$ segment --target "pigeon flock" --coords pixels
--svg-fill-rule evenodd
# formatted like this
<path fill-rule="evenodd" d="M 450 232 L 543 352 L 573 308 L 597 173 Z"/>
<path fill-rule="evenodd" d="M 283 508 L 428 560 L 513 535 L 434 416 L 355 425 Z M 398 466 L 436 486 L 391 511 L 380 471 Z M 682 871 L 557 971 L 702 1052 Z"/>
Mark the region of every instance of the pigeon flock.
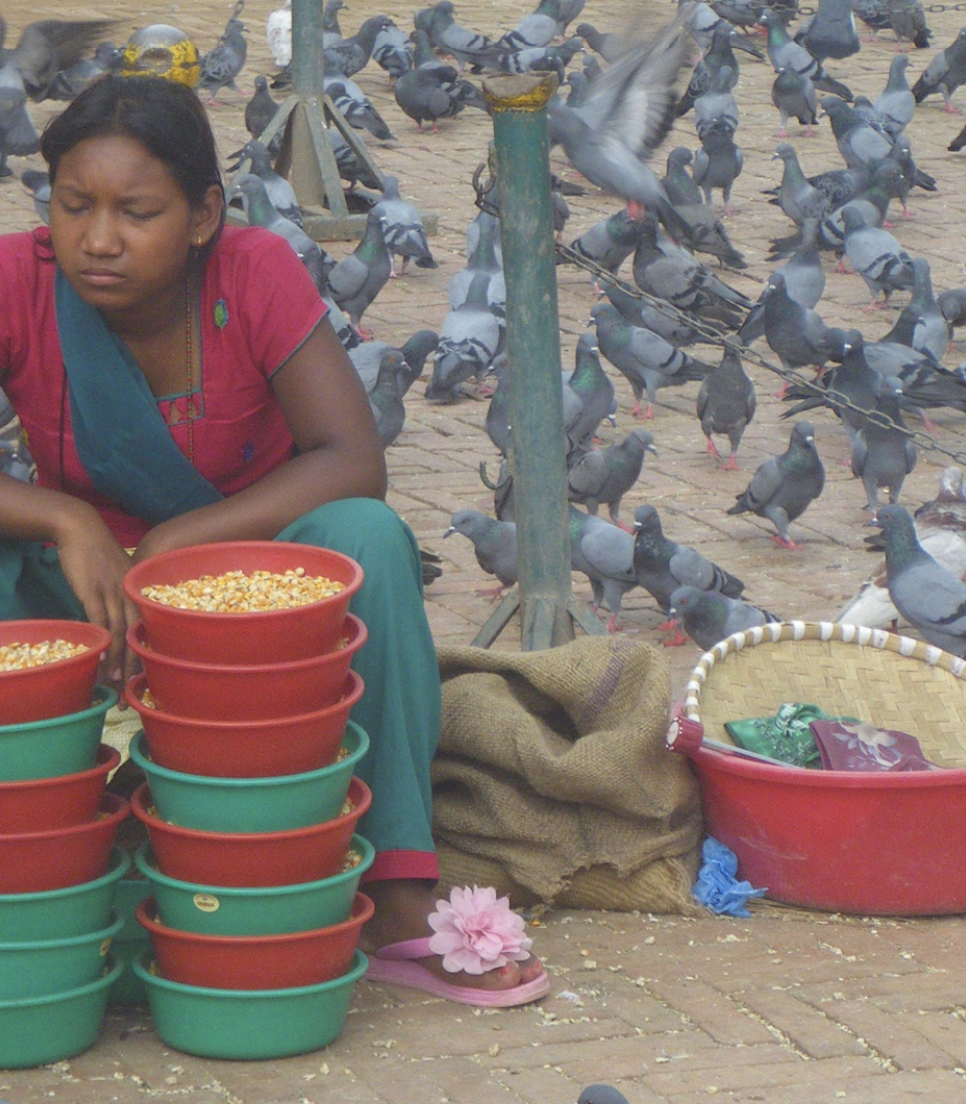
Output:
<path fill-rule="evenodd" d="M 377 178 L 334 125 L 328 132 L 343 187 L 366 219 L 363 236 L 352 242 L 313 242 L 291 181 L 274 171 L 278 140 L 258 141 L 291 88 L 291 4 L 260 0 L 219 5 L 212 0 L 184 26 L 202 52 L 199 97 L 209 110 L 224 162 L 232 215 L 284 236 L 312 274 L 369 395 L 390 468 L 391 501 L 445 561 L 431 596 L 470 633 L 487 613 L 486 597 L 465 601 L 467 577 L 503 594 L 517 579 L 509 393 L 515 373 L 505 354 L 507 286 L 501 257 L 499 180 L 483 83 L 495 73 L 553 72 L 560 83 L 547 111 L 561 332 L 561 387 L 574 587 L 609 628 L 706 648 L 723 634 L 780 617 L 864 617 L 966 654 L 966 510 L 918 509 L 927 500 L 960 502 L 966 355 L 955 334 L 966 320 L 966 266 L 961 259 L 966 204 L 957 163 L 966 135 L 953 115 L 966 103 L 966 34 L 953 11 L 927 14 L 917 2 L 823 0 L 805 15 L 791 2 L 621 4 L 614 0 L 541 0 L 532 11 L 443 0 L 424 8 L 325 0 L 321 51 L 324 89 L 381 170 Z M 0 168 L 5 231 L 35 226 L 48 196 L 36 141 L 44 122 L 99 74 L 117 67 L 126 34 L 152 20 L 119 2 L 100 7 L 116 19 L 0 25 Z"/>

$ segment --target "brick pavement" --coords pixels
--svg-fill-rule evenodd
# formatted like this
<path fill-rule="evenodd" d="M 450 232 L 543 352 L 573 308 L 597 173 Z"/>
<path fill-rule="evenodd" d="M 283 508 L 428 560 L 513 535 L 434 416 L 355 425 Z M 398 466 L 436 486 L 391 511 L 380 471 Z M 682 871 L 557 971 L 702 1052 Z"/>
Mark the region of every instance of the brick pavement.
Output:
<path fill-rule="evenodd" d="M 572 1101 L 581 1085 L 597 1079 L 618 1083 L 632 1104 L 692 1104 L 714 1098 L 749 1104 L 902 1104 L 907 1101 L 966 1102 L 966 931 L 960 918 L 900 920 L 830 916 L 758 902 L 750 920 L 555 911 L 537 918 L 532 933 L 553 977 L 552 995 L 537 1008 L 478 1013 L 382 986 L 359 985 L 344 1035 L 326 1051 L 283 1061 L 247 1064 L 198 1060 L 164 1048 L 139 1010 L 111 1012 L 96 1047 L 74 1060 L 36 1071 L 0 1073 L 0 1094 L 16 1104 L 131 1102 L 148 1097 L 255 1104 L 480 1101 L 543 1104 Z M 755 367 L 760 409 L 741 446 L 739 473 L 721 472 L 707 455 L 694 412 L 695 385 L 665 392 L 653 426 L 658 450 L 624 509 L 648 500 L 660 508 L 667 530 L 743 577 L 753 599 L 788 616 L 829 617 L 868 572 L 861 487 L 837 462 L 847 455 L 841 431 L 828 414 L 815 417 L 829 488 L 792 530 L 805 551 L 793 556 L 772 546 L 765 523 L 724 514 L 761 459 L 783 449 L 787 431 L 770 374 Z M 476 470 L 485 459 L 495 471 L 495 453 L 482 429 L 486 405 L 466 399 L 451 407 L 428 406 L 418 383 L 411 393 L 406 429 L 389 453 L 392 504 L 409 520 L 422 543 L 444 556 L 445 573 L 426 594 L 429 616 L 438 641 L 468 642 L 493 608 L 475 589 L 492 582 L 479 570 L 468 541 L 440 539 L 452 511 L 492 506 Z M 367 69 L 356 78 L 390 123 L 397 141 L 369 144 L 380 167 L 399 176 L 404 195 L 440 218 L 432 246 L 441 267 L 392 281 L 366 317 L 379 338 L 401 341 L 418 328 L 439 325 L 446 312 L 446 281 L 463 266 L 463 232 L 474 213 L 470 176 L 485 154 L 492 127 L 482 112 L 443 122 L 441 135 L 419 134 L 393 101 L 382 70 Z M 750 262 L 746 274 L 727 277 L 753 297 L 767 271 L 764 245 L 788 223 L 758 192 L 777 182 L 770 68 L 742 55 L 740 144 L 746 165 L 734 191 L 729 233 Z M 920 107 L 911 130 L 917 161 L 941 182 L 938 194 L 912 193 L 917 218 L 894 231 L 908 249 L 931 259 L 935 290 L 965 283 L 961 246 L 964 202 L 957 157 L 944 151 L 961 122 L 942 113 L 935 98 Z M 148 22 L 176 22 L 205 50 L 214 42 L 232 5 L 225 0 L 142 6 L 120 0 L 95 4 L 63 3 L 44 8 L 42 15 L 116 17 L 119 39 Z M 859 279 L 830 272 L 820 311 L 830 323 L 856 325 L 870 338 L 886 333 L 896 314 L 859 315 L 867 293 Z M 568 366 L 593 299 L 584 274 L 558 269 L 564 366 Z M 872 99 L 883 86 L 894 43 L 882 33 L 856 57 L 829 68 Z M 261 27 L 275 0 L 247 0 L 250 52 L 241 87 L 250 91 L 253 74 L 272 71 Z M 487 33 L 512 24 L 521 8 L 506 1 L 458 3 L 461 22 Z M 223 154 L 242 144 L 242 97 L 227 91 L 210 111 Z M 0 182 L 0 230 L 33 226 L 32 203 L 14 178 Z M 902 497 L 912 505 L 932 496 L 945 456 L 925 452 Z M 839 164 L 826 123 L 816 139 L 792 138 L 809 172 Z M 632 591 L 625 603 L 625 628 L 653 640 L 660 615 L 648 598 Z M 935 48 L 913 55 L 910 79 L 957 33 L 956 12 L 930 13 Z M 567 241 L 615 206 L 593 193 L 572 201 Z M 616 0 L 591 0 L 583 17 L 609 30 L 627 7 Z M 7 0 L 11 39 L 40 11 L 21 0 Z M 668 654 L 677 689 L 699 654 L 690 644 Z M 939 443 L 960 448 L 959 415 L 939 413 Z M 348 33 L 379 7 L 375 0 L 358 0 L 341 18 Z M 621 405 L 616 438 L 631 428 L 629 386 L 614 373 Z M 697 145 L 688 116 L 679 122 L 658 160 L 675 144 Z M 401 26 L 411 26 L 411 10 L 384 4 Z M 964 354 L 954 341 L 945 362 L 954 368 Z M 517 645 L 513 623 L 495 646 Z M 586 582 L 575 576 L 575 593 L 588 598 Z M 337 256 L 352 246 L 330 243 Z M 656 19 L 672 7 L 654 4 Z"/>

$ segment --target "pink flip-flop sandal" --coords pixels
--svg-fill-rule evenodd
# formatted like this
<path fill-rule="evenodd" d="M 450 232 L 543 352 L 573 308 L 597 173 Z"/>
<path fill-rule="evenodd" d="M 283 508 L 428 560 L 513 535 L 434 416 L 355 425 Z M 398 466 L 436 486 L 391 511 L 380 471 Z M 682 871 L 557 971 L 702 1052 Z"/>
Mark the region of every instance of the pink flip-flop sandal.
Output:
<path fill-rule="evenodd" d="M 483 989 L 452 984 L 439 977 L 417 960 L 441 954 L 445 970 L 454 973 L 462 972 L 476 976 L 528 958 L 532 940 L 525 936 L 523 919 L 510 909 L 507 896 L 497 899 L 495 889 L 474 887 L 452 888 L 449 901 L 441 900 L 427 920 L 435 935 L 389 944 L 369 957 L 367 979 L 415 988 L 445 999 L 480 1007 L 513 1007 L 539 999 L 549 992 L 550 980 L 545 971 L 530 981 L 508 989 Z"/>

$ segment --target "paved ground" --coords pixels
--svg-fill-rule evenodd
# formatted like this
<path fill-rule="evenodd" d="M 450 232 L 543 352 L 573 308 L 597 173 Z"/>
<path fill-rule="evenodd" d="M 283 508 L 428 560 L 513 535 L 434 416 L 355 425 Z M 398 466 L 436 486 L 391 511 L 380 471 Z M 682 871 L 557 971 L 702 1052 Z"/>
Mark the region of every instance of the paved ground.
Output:
<path fill-rule="evenodd" d="M 0 1093 L 15 1104 L 62 1100 L 71 1104 L 163 1098 L 262 1104 L 332 1101 L 564 1103 L 592 1080 L 618 1083 L 632 1104 L 690 1104 L 713 1097 L 751 1104 L 896 1104 L 907 1101 L 966 1101 L 966 931 L 960 918 L 900 920 L 827 916 L 762 903 L 749 921 L 558 911 L 542 915 L 531 931 L 553 977 L 552 995 L 538 1007 L 484 1014 L 373 985 L 359 985 L 344 1035 L 324 1052 L 284 1061 L 248 1064 L 197 1060 L 163 1047 L 142 1011 L 111 1012 L 97 1046 L 77 1059 L 41 1070 L 0 1074 Z M 624 509 L 648 500 L 659 507 L 669 535 L 693 545 L 745 579 L 752 598 L 786 616 L 829 617 L 869 570 L 862 488 L 838 462 L 847 455 L 842 431 L 826 414 L 815 419 L 829 483 L 825 494 L 792 529 L 804 551 L 792 555 L 771 545 L 766 523 L 724 514 L 763 458 L 783 450 L 787 435 L 771 374 L 755 367 L 760 411 L 742 443 L 740 472 L 722 472 L 707 455 L 694 413 L 695 385 L 665 394 L 653 424 L 658 450 Z M 478 568 L 468 541 L 440 539 L 453 511 L 464 508 L 492 509 L 476 470 L 485 459 L 495 471 L 495 453 L 482 429 L 486 405 L 466 399 L 451 407 L 428 406 L 416 384 L 405 430 L 389 455 L 392 501 L 425 544 L 444 556 L 445 572 L 426 595 L 436 640 L 468 643 L 493 607 L 475 588 L 491 583 Z M 464 264 L 463 233 L 474 212 L 470 177 L 485 156 L 492 125 L 483 113 L 470 112 L 423 136 L 397 108 L 381 70 L 366 70 L 357 79 L 391 124 L 397 141 L 369 144 L 380 167 L 399 176 L 405 196 L 439 217 L 439 231 L 432 244 L 441 267 L 392 282 L 366 317 L 379 338 L 399 341 L 446 316 L 446 281 Z M 962 254 L 964 198 L 957 156 L 944 151 L 961 122 L 941 112 L 935 98 L 921 107 L 911 130 L 917 160 L 941 184 L 937 194 L 913 193 L 916 218 L 894 231 L 910 252 L 930 258 L 936 290 L 965 283 Z M 754 296 L 766 274 L 766 239 L 788 223 L 759 193 L 779 180 L 772 154 L 777 118 L 769 99 L 771 69 L 742 56 L 740 143 L 746 155 L 728 231 L 750 262 L 734 284 Z M 135 27 L 161 21 L 182 25 L 205 50 L 214 42 L 232 6 L 224 0 L 146 7 L 120 0 L 37 8 L 12 0 L 5 7 L 12 41 L 26 22 L 40 15 L 117 17 L 120 41 Z M 896 313 L 860 314 L 867 292 L 858 278 L 830 272 L 822 316 L 877 338 L 891 326 Z M 568 366 L 593 299 L 585 275 L 561 268 L 559 286 L 564 366 Z M 832 71 L 873 99 L 882 87 L 895 44 L 887 33 Z M 272 0 L 249 0 L 245 13 L 251 44 L 241 86 L 248 93 L 255 73 L 272 71 L 262 31 Z M 462 22 L 486 33 L 512 25 L 521 10 L 516 4 L 478 1 L 457 6 Z M 242 96 L 227 92 L 211 111 L 223 154 L 242 144 Z M 14 178 L 0 183 L 0 229 L 33 226 L 30 199 Z M 902 496 L 912 505 L 932 496 L 947 455 L 926 449 Z M 646 595 L 630 593 L 625 604 L 625 628 L 655 642 L 660 614 Z M 792 138 L 809 172 L 839 165 L 825 122 L 817 139 Z M 594 194 L 573 200 L 566 241 L 615 208 L 613 202 Z M 592 0 L 584 16 L 607 30 L 619 26 L 622 3 Z M 951 452 L 962 448 L 959 415 L 940 413 L 936 442 Z M 929 14 L 936 49 L 952 40 L 960 21 L 952 10 Z M 677 690 L 699 653 L 689 645 L 668 653 Z M 377 8 L 375 0 L 358 0 L 342 17 L 348 33 Z M 622 406 L 614 439 L 631 428 L 629 386 L 614 374 Z M 666 143 L 697 146 L 690 116 Z M 411 27 L 411 9 L 388 6 L 400 26 Z M 917 76 L 935 50 L 915 54 L 909 73 Z M 955 368 L 964 354 L 954 342 L 945 362 Z M 513 624 L 496 646 L 517 646 Z M 588 597 L 587 583 L 575 575 L 575 593 Z M 673 8 L 653 4 L 654 19 Z M 352 246 L 331 243 L 339 256 Z"/>

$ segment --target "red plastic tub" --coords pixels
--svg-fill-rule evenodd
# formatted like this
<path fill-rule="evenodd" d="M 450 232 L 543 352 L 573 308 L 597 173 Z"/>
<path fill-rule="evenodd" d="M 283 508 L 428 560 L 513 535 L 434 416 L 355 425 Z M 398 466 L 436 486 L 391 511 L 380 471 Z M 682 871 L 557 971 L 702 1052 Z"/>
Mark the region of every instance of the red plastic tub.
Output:
<path fill-rule="evenodd" d="M 24 832 L 38 832 L 77 825 L 92 821 L 102 803 L 108 774 L 120 764 L 120 752 L 104 743 L 98 749 L 96 765 L 91 769 L 71 774 L 26 781 L 0 783 L 0 835 Z"/>
<path fill-rule="evenodd" d="M 342 692 L 352 659 L 365 642 L 368 632 L 360 619 L 349 613 L 342 626 L 343 647 L 306 659 L 261 665 L 232 665 L 202 664 L 174 658 L 147 647 L 143 622 L 137 621 L 127 632 L 127 644 L 142 662 L 151 696 L 160 709 L 178 716 L 200 720 L 237 721 L 267 720 L 317 711 L 336 704 Z"/>
<path fill-rule="evenodd" d="M 363 572 L 358 563 L 339 552 L 307 545 L 273 541 L 243 541 L 216 543 L 173 550 L 147 559 L 129 569 L 124 580 L 125 592 L 136 605 L 145 626 L 145 638 L 155 650 L 172 657 L 204 663 L 225 664 L 262 664 L 309 658 L 333 650 L 338 642 L 350 599 L 363 583 Z M 146 598 L 140 591 L 147 586 L 176 584 L 208 575 L 217 576 L 233 571 L 267 571 L 279 574 L 301 567 L 307 575 L 324 577 L 344 584 L 344 589 L 333 596 L 298 607 L 243 613 L 214 613 L 181 609 Z"/>
<path fill-rule="evenodd" d="M 205 721 L 190 719 L 145 706 L 142 698 L 148 683 L 144 674 L 130 680 L 124 690 L 124 698 L 138 713 L 146 735 L 152 759 L 160 766 L 185 773 L 222 777 L 262 777 L 300 773 L 317 769 L 333 762 L 344 737 L 350 711 L 362 696 L 364 685 L 362 678 L 350 669 L 343 685 L 341 698 L 334 704 L 316 712 L 259 721 Z"/>
<path fill-rule="evenodd" d="M 9 671 L 0 671 L 0 725 L 11 725 L 48 719 L 85 710 L 90 707 L 101 656 L 110 644 L 110 633 L 105 628 L 91 623 L 66 620 L 16 620 L 0 622 L 0 648 L 16 643 L 35 644 L 58 639 L 85 646 L 87 650 L 69 658 L 33 667 Z"/>
<path fill-rule="evenodd" d="M 333 876 L 341 870 L 358 821 L 372 803 L 371 790 L 359 779 L 354 777 L 347 793 L 353 806 L 350 813 L 320 824 L 294 830 L 259 833 L 220 833 L 190 829 L 171 825 L 156 816 L 147 784 L 140 786 L 132 796 L 132 811 L 146 826 L 159 871 L 170 878 L 209 885 L 231 887 L 284 885 L 317 880 Z"/>
<path fill-rule="evenodd" d="M 320 984 L 345 974 L 349 969 L 359 938 L 361 927 L 373 916 L 374 904 L 364 893 L 356 893 L 349 919 L 333 926 L 285 934 L 236 936 L 209 935 L 187 932 L 165 926 L 157 920 L 157 908 L 154 898 L 148 898 L 137 907 L 136 919 L 148 933 L 160 976 L 181 984 L 221 989 L 250 990 L 281 989 Z"/>
<path fill-rule="evenodd" d="M 94 819 L 79 825 L 40 832 L 6 834 L 0 835 L 0 894 L 30 893 L 58 889 L 91 881 L 102 876 L 108 870 L 112 845 L 118 825 L 129 815 L 130 807 L 124 798 L 108 793 Z"/>

